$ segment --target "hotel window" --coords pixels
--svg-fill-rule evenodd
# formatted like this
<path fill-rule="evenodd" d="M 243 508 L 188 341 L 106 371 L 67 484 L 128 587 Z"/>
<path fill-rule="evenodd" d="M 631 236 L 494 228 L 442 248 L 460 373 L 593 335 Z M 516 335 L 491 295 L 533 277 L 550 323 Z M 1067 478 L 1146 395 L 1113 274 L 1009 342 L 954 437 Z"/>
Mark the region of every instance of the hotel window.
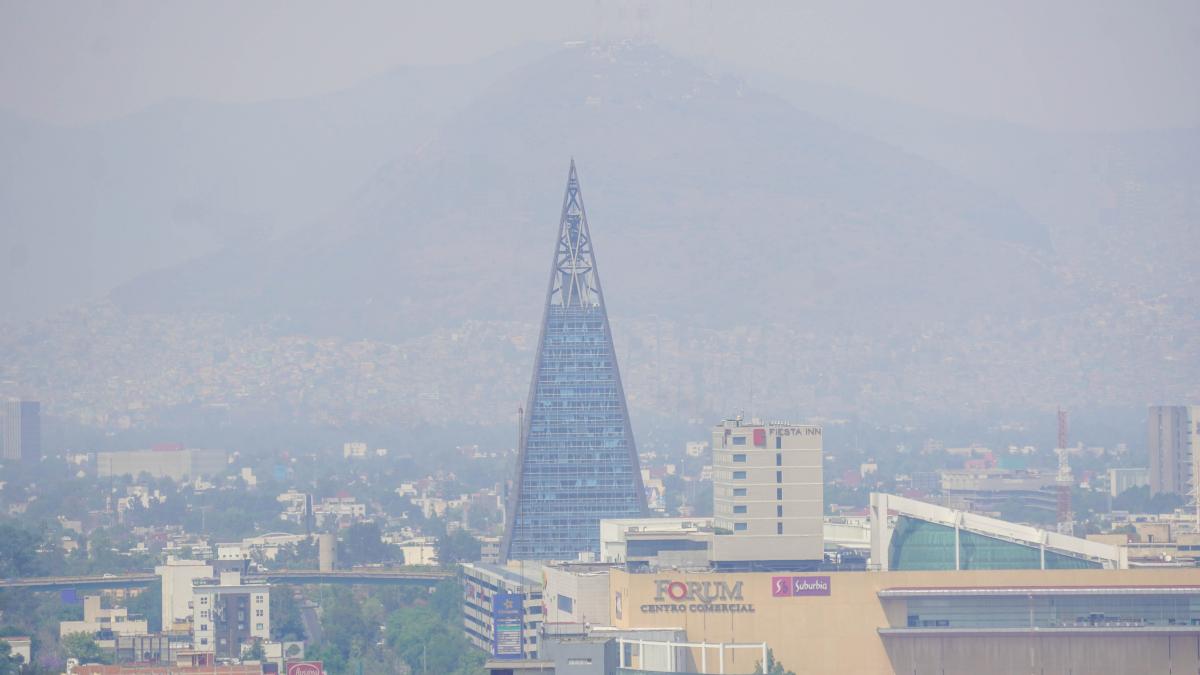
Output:
<path fill-rule="evenodd" d="M 736 463 L 742 463 L 746 462 L 746 454 L 742 453 L 732 455 L 732 461 Z"/>
<path fill-rule="evenodd" d="M 746 477 L 746 471 L 734 471 L 732 475 L 734 480 L 744 480 Z"/>
<path fill-rule="evenodd" d="M 203 636 L 200 640 L 200 644 L 203 645 L 207 645 L 208 643 L 208 638 L 204 637 Z"/>
<path fill-rule="evenodd" d="M 775 441 L 775 448 L 777 449 L 781 449 L 782 443 L 782 437 L 780 436 L 776 436 Z"/>
<path fill-rule="evenodd" d="M 776 482 L 778 483 L 782 483 L 783 481 L 783 472 L 781 471 L 777 471 L 776 474 Z"/>
<path fill-rule="evenodd" d="M 733 488 L 733 497 L 742 497 L 747 496 L 747 488 Z"/>
<path fill-rule="evenodd" d="M 733 508 L 733 513 L 738 514 L 745 514 L 747 511 L 747 505 L 735 505 Z"/>
<path fill-rule="evenodd" d="M 777 517 L 783 518 L 783 506 L 781 505 L 777 505 Z"/>
<path fill-rule="evenodd" d="M 777 500 L 782 500 L 783 498 L 783 489 L 781 488 L 777 488 L 776 495 L 777 493 Z"/>
<path fill-rule="evenodd" d="M 559 611 L 569 613 L 573 613 L 574 607 L 574 599 L 568 596 L 557 594 L 557 606 Z"/>
<path fill-rule="evenodd" d="M 256 630 L 262 631 L 264 627 L 264 623 L 257 623 L 256 626 Z"/>
<path fill-rule="evenodd" d="M 777 533 L 778 535 L 782 535 L 784 533 L 783 528 L 783 523 L 779 522 L 777 524 Z"/>
<path fill-rule="evenodd" d="M 746 445 L 746 436 L 738 436 L 733 438 L 733 445 Z"/>
<path fill-rule="evenodd" d="M 260 594 L 259 594 L 255 596 L 255 602 L 260 604 L 264 601 L 264 596 Z"/>
<path fill-rule="evenodd" d="M 747 531 L 747 523 L 743 522 L 734 523 L 734 531 Z"/>
<path fill-rule="evenodd" d="M 776 462 L 776 466 L 782 466 L 782 453 L 777 453 L 775 458 Z"/>
<path fill-rule="evenodd" d="M 200 629 L 201 631 L 205 631 L 208 629 L 207 624 L 202 624 L 200 625 Z"/>
<path fill-rule="evenodd" d="M 264 610 L 260 609 L 256 609 L 256 616 L 259 617 L 263 617 L 264 615 Z"/>

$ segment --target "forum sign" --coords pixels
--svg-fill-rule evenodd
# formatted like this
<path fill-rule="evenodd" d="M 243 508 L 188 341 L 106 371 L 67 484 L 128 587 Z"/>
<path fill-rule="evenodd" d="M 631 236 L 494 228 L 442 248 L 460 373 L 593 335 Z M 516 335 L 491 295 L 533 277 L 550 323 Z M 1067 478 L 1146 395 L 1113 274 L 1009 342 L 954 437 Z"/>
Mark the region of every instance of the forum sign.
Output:
<path fill-rule="evenodd" d="M 665 579 L 655 580 L 655 602 L 641 605 L 640 610 L 645 613 L 754 613 L 754 605 L 744 602 L 742 581 L 731 583 L 720 581 L 688 582 Z"/>

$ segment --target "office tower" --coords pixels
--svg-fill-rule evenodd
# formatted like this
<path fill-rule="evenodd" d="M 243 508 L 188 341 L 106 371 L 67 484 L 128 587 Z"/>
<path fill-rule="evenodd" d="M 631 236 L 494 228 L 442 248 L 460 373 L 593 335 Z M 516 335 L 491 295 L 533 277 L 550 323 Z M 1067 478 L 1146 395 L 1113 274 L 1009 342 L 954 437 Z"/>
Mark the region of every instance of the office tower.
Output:
<path fill-rule="evenodd" d="M 5 404 L 2 442 L 3 446 L 2 460 L 12 460 L 37 461 L 41 455 L 41 438 L 40 403 L 33 401 L 12 400 Z"/>
<path fill-rule="evenodd" d="M 823 561 L 823 484 L 821 427 L 772 422 L 765 424 L 756 419 L 746 423 L 739 417 L 723 421 L 712 430 L 713 463 L 714 527 L 712 562 L 716 569 L 777 570 L 813 568 Z"/>
<path fill-rule="evenodd" d="M 1191 494 L 1196 474 L 1200 471 L 1200 418 L 1200 406 L 1150 406 L 1148 417 L 1148 449 L 1150 464 L 1150 475 L 1149 482 L 1152 495 L 1162 493 L 1173 493 L 1183 496 Z"/>
<path fill-rule="evenodd" d="M 573 160 L 570 168 L 525 417 L 521 425 L 517 473 L 510 496 L 501 555 L 506 560 L 574 560 L 582 553 L 599 554 L 599 519 L 639 516 L 646 509 L 637 453 L 624 396 L 579 182 Z"/>

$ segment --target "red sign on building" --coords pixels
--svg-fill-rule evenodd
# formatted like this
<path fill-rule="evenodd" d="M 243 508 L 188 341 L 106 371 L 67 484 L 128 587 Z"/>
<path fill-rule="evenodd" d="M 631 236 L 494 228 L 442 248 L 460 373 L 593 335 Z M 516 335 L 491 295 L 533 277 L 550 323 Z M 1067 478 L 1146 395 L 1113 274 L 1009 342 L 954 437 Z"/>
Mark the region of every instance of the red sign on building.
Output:
<path fill-rule="evenodd" d="M 286 675 L 325 675 L 323 668 L 323 662 L 317 661 L 306 661 L 302 662 L 289 662 L 286 667 Z"/>
<path fill-rule="evenodd" d="M 755 447 L 766 448 L 766 430 L 762 428 L 757 428 L 753 430 L 753 440 Z"/>

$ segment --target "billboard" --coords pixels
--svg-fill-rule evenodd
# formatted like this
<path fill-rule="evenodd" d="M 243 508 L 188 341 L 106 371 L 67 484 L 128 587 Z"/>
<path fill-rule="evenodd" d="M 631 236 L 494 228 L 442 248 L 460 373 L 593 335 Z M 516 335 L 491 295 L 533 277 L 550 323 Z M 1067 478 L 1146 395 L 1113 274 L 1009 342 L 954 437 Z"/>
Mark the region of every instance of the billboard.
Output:
<path fill-rule="evenodd" d="M 305 661 L 301 662 L 289 662 L 286 666 L 285 675 L 325 675 L 323 668 L 323 662 L 319 661 Z"/>
<path fill-rule="evenodd" d="M 496 658 L 518 659 L 523 656 L 523 598 L 521 594 L 498 593 L 493 596 L 492 603 L 493 633 L 493 654 Z"/>
<path fill-rule="evenodd" d="M 772 578 L 772 597 L 829 596 L 831 591 L 831 582 L 829 576 L 777 576 Z"/>

